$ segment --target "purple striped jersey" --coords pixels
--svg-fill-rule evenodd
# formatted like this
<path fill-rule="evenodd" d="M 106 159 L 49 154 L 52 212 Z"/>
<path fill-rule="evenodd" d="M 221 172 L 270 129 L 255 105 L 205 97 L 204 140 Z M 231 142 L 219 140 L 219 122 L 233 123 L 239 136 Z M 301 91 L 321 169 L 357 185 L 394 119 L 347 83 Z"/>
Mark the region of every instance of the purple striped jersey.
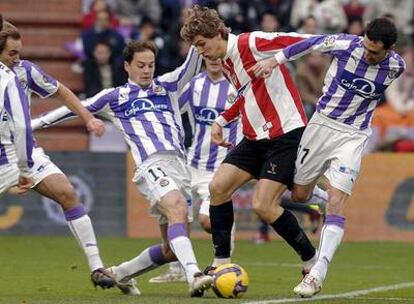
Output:
<path fill-rule="evenodd" d="M 206 71 L 194 77 L 184 88 L 179 99 L 181 113 L 188 112 L 193 138 L 192 143 L 187 152 L 187 163 L 195 168 L 210 171 L 215 171 L 227 155 L 229 149 L 211 144 L 211 125 L 219 114 L 230 107 L 236 97 L 237 92 L 224 77 L 216 81 L 212 80 L 208 75 Z M 226 126 L 223 130 L 223 137 L 235 146 L 243 137 L 241 123 L 237 120 Z"/>
<path fill-rule="evenodd" d="M 211 143 L 211 125 L 218 116 L 222 112 L 230 107 L 234 101 L 237 93 L 227 80 L 223 77 L 217 81 L 213 81 L 208 75 L 206 71 L 194 77 L 184 88 L 179 99 L 181 113 L 188 112 L 193 136 L 192 143 L 187 152 L 187 163 L 195 168 L 210 171 L 215 171 L 224 159 L 228 152 L 228 149 Z M 241 124 L 237 119 L 226 126 L 223 130 L 223 137 L 235 146 L 243 137 Z"/>
<path fill-rule="evenodd" d="M 183 65 L 171 72 L 157 77 L 148 88 L 142 88 L 130 80 L 123 86 L 104 90 L 92 97 L 82 102 L 89 111 L 109 120 L 121 131 L 130 148 L 137 167 L 152 154 L 164 151 L 174 151 L 184 156 L 184 135 L 178 103 L 179 93 L 195 74 L 201 69 L 201 57 L 192 46 Z M 51 125 L 76 115 L 65 107 L 61 107 L 40 117 L 41 126 Z"/>
<path fill-rule="evenodd" d="M 17 164 L 23 175 L 29 175 L 33 164 L 32 156 L 33 144 L 33 139 L 32 130 L 30 124 L 30 116 L 28 99 L 20 85 L 19 80 L 11 70 L 0 62 L 0 165 L 8 164 L 12 161 L 11 156 L 16 158 L 12 160 Z"/>
<path fill-rule="evenodd" d="M 313 51 L 323 52 L 332 55 L 333 59 L 324 81 L 323 94 L 320 98 L 317 105 L 317 111 L 330 118 L 362 130 L 369 128 L 371 124 L 373 112 L 386 89 L 392 82 L 402 74 L 405 69 L 405 63 L 401 57 L 393 51 L 389 52 L 383 61 L 375 65 L 370 65 L 364 58 L 364 52 L 363 37 L 344 34 L 330 35 L 315 36 L 292 45 L 277 54 L 275 59 L 281 64 L 300 57 Z"/>
<path fill-rule="evenodd" d="M 29 108 L 28 114 L 30 119 L 30 114 L 31 94 L 34 93 L 43 98 L 53 95 L 58 89 L 59 84 L 54 78 L 43 72 L 41 68 L 29 61 L 25 60 L 21 60 L 13 67 L 13 71 L 17 78 L 20 86 L 24 95 L 27 100 Z M 0 159 L 0 163 L 14 163 L 17 161 L 17 157 L 15 147 L 13 143 L 15 138 L 15 135 L 10 128 L 3 128 L 0 133 L 0 149 L 4 149 L 5 152 Z"/>

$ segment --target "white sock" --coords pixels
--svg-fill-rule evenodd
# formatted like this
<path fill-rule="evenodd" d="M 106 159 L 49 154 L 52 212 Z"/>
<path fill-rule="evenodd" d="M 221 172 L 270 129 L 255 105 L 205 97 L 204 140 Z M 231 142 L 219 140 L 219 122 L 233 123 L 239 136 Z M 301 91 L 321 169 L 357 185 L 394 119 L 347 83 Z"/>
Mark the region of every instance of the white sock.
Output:
<path fill-rule="evenodd" d="M 200 271 L 194 253 L 191 242 L 187 235 L 186 224 L 184 223 L 176 223 L 178 224 L 173 224 L 168 227 L 168 236 L 170 248 L 171 248 L 181 265 L 184 269 L 188 283 L 191 285 L 194 279 L 194 274 Z"/>
<path fill-rule="evenodd" d="M 112 267 L 115 274 L 115 280 L 121 280 L 128 276 L 128 278 L 138 276 L 148 271 L 160 266 L 154 262 L 151 256 L 150 252 L 151 248 L 147 248 L 138 255 L 138 256 L 117 266 Z"/>
<path fill-rule="evenodd" d="M 344 228 L 334 224 L 325 224 L 322 229 L 319 248 L 319 252 L 318 259 L 315 265 L 311 268 L 310 274 L 315 277 L 321 282 L 323 282 L 326 276 L 328 269 L 329 265 L 332 260 L 336 250 L 340 244 L 344 234 Z"/>
<path fill-rule="evenodd" d="M 84 252 L 86 256 L 89 266 L 90 270 L 93 271 L 99 268 L 104 268 L 103 263 L 100 256 L 98 247 L 95 235 L 92 224 L 90 218 L 86 213 L 84 215 L 76 219 L 68 220 L 68 225 L 72 233 L 77 241 Z"/>

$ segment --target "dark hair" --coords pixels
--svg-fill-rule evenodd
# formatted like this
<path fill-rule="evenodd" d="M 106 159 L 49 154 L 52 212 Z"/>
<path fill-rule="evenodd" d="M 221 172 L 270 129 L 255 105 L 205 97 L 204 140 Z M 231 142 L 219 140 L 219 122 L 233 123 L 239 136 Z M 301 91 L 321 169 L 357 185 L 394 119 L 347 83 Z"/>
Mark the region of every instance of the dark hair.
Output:
<path fill-rule="evenodd" d="M 2 16 L 0 18 L 1 25 L 0 36 L 0 54 L 5 49 L 8 38 L 9 38 L 16 40 L 22 39 L 20 33 L 16 27 L 10 23 L 4 20 Z"/>
<path fill-rule="evenodd" d="M 124 61 L 131 63 L 133 59 L 135 53 L 143 52 L 147 50 L 148 50 L 154 53 L 154 57 L 155 56 L 157 55 L 157 49 L 154 43 L 150 41 L 132 41 L 128 43 L 123 52 Z"/>
<path fill-rule="evenodd" d="M 394 23 L 388 18 L 381 17 L 383 18 L 377 18 L 368 23 L 365 30 L 366 35 L 370 40 L 375 42 L 380 41 L 384 44 L 384 49 L 388 50 L 396 43 L 397 37 L 397 30 Z"/>
<path fill-rule="evenodd" d="M 192 43 L 196 35 L 200 35 L 207 38 L 212 38 L 220 34 L 226 40 L 230 29 L 226 27 L 223 21 L 219 16 L 216 10 L 205 7 L 199 5 L 195 5 L 194 7 L 187 10 L 188 16 L 184 22 L 180 32 L 182 38 L 187 42 Z"/>

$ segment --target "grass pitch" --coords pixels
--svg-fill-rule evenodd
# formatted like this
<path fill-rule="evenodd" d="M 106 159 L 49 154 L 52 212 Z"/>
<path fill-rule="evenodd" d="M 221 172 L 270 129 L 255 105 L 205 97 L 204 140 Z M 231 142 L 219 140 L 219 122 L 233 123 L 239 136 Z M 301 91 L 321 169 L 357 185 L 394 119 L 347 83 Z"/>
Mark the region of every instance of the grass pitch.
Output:
<path fill-rule="evenodd" d="M 95 290 L 89 280 L 89 273 L 84 256 L 72 237 L 18 237 L 0 236 L 0 303 L 11 304 L 78 304 L 181 303 L 238 303 L 251 302 L 264 304 L 277 303 L 300 303 L 304 301 L 293 295 L 292 289 L 300 279 L 300 263 L 289 247 L 283 241 L 274 241 L 269 244 L 255 245 L 245 241 L 237 241 L 233 261 L 244 267 L 248 273 L 250 280 L 249 289 L 244 299 L 232 300 L 217 299 L 211 290 L 203 299 L 193 299 L 188 296 L 187 283 L 149 284 L 148 279 L 166 268 L 150 272 L 137 279 L 142 295 L 138 297 L 130 297 L 120 294 L 117 289 L 103 290 Z M 371 243 L 346 243 L 341 246 L 335 257 L 319 299 L 313 299 L 308 303 L 350 303 L 354 304 L 367 303 L 371 304 L 384 303 L 414 303 L 414 265 L 413 260 L 414 244 L 370 242 Z M 125 239 L 121 238 L 100 238 L 99 242 L 102 256 L 108 267 L 135 256 L 145 247 L 155 244 L 158 240 Z M 210 261 L 212 254 L 211 243 L 207 241 L 194 241 L 194 246 L 200 267 L 204 268 Z"/>

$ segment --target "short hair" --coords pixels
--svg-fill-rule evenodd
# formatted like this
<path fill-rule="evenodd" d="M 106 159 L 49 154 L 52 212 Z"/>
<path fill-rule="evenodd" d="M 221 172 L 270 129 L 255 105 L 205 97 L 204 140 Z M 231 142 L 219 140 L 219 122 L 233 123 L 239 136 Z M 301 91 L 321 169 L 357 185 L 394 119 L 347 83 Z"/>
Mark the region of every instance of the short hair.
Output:
<path fill-rule="evenodd" d="M 374 19 L 366 25 L 365 33 L 368 38 L 369 39 L 375 42 L 380 40 L 384 44 L 384 48 L 387 50 L 396 43 L 397 39 L 397 30 L 395 24 L 388 18 L 382 17 Z"/>
<path fill-rule="evenodd" d="M 130 41 L 125 48 L 123 52 L 124 61 L 131 63 L 133 59 L 135 53 L 143 52 L 147 50 L 148 50 L 154 53 L 154 56 L 158 55 L 157 54 L 157 48 L 153 42 L 149 41 Z"/>
<path fill-rule="evenodd" d="M 17 27 L 3 19 L 3 18 L 0 14 L 0 25 L 1 23 L 0 30 L 0 53 L 4 51 L 8 38 L 10 38 L 16 40 L 20 40 L 21 38 L 20 32 L 18 31 Z"/>
<path fill-rule="evenodd" d="M 212 38 L 220 34 L 225 39 L 227 39 L 230 28 L 226 27 L 223 20 L 219 16 L 216 10 L 201 6 L 195 5 L 194 7 L 187 10 L 188 15 L 181 29 L 180 33 L 182 38 L 186 41 L 192 43 L 196 35 L 200 35 L 207 38 Z"/>

